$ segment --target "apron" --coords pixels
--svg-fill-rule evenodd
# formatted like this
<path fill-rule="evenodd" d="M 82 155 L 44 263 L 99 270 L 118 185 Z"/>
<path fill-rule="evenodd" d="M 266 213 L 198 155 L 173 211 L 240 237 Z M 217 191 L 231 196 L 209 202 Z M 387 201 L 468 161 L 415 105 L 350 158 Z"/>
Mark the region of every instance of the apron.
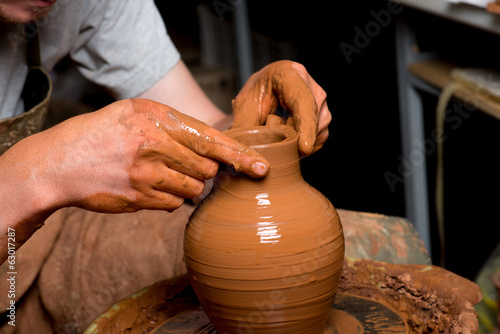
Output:
<path fill-rule="evenodd" d="M 28 67 L 28 72 L 21 96 L 25 105 L 25 112 L 18 116 L 0 120 L 0 156 L 16 143 L 25 138 L 40 131 L 43 125 L 48 108 L 50 96 L 52 91 L 52 85 L 49 75 L 41 68 L 40 53 L 38 35 L 35 30 L 35 38 L 27 39 L 26 50 L 26 55 Z M 16 278 L 16 304 L 21 299 L 37 276 L 41 266 L 50 251 L 62 225 L 62 222 L 44 228 L 43 233 L 36 232 L 40 235 L 31 242 L 27 242 L 25 246 L 26 251 L 16 252 L 16 262 L 18 274 Z M 0 312 L 4 311 L 11 301 L 6 298 L 9 287 L 5 285 L 3 278 L 0 283 Z M 8 329 L 16 328 L 5 324 L 4 321 L 0 321 L 0 333 L 9 333 Z M 6 260 L 0 267 L 0 277 L 6 277 L 8 269 Z M 31 27 L 30 33 L 33 33 L 33 23 Z M 27 25 L 24 26 L 26 36 Z M 3 314 L 3 320 L 8 318 Z"/>
<path fill-rule="evenodd" d="M 28 73 L 22 94 L 25 106 L 25 113 L 11 118 L 0 120 L 0 155 L 16 143 L 25 138 L 40 131 L 43 125 L 48 108 L 50 97 L 52 90 L 52 84 L 49 76 L 46 71 L 42 69 L 41 64 L 38 34 L 35 27 L 35 38 L 27 39 L 26 52 L 28 68 Z M 30 34 L 33 34 L 33 24 L 30 24 Z M 25 29 L 25 35 L 28 28 L 26 24 Z"/>

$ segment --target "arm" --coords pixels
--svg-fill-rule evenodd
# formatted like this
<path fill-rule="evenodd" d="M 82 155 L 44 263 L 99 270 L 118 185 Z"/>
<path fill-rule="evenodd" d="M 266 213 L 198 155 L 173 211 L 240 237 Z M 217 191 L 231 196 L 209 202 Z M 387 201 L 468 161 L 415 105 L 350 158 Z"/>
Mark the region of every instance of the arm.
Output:
<path fill-rule="evenodd" d="M 183 199 L 199 196 L 203 190 L 205 180 L 214 176 L 217 169 L 217 161 L 241 166 L 242 171 L 253 176 L 263 176 L 268 170 L 268 162 L 252 150 L 188 115 L 198 118 L 211 125 L 225 130 L 231 119 L 216 108 L 199 87 L 183 63 L 179 62 L 168 74 L 140 97 L 146 97 L 178 107 L 184 114 L 166 105 L 143 99 L 125 100 L 114 103 L 96 112 L 72 118 L 50 129 L 27 138 L 15 145 L 0 157 L 0 213 L 0 262 L 6 259 L 7 251 L 7 233 L 9 228 L 15 228 L 17 246 L 21 245 L 39 228 L 50 214 L 65 206 L 75 206 L 102 212 L 126 212 L 148 209 L 174 210 L 182 204 Z M 314 150 L 320 147 L 328 135 L 327 127 L 331 117 L 326 104 L 326 94 L 298 63 L 285 62 L 270 65 L 255 74 L 232 103 L 240 127 L 250 123 L 263 124 L 267 115 L 274 112 L 271 104 L 284 103 L 295 118 L 304 117 L 318 123 L 308 132 L 296 125 L 304 138 L 313 136 Z M 302 103 L 293 104 L 293 88 L 297 82 L 306 96 L 305 101 L 314 101 L 305 107 Z M 266 99 L 254 99 L 257 91 L 265 92 Z M 292 79 L 277 75 L 291 72 Z M 247 108 L 239 107 L 242 102 Z"/>
<path fill-rule="evenodd" d="M 293 124 L 299 135 L 299 150 L 302 156 L 310 155 L 320 149 L 326 141 L 329 135 L 328 126 L 331 120 L 331 114 L 326 102 L 326 93 L 314 80 L 308 73 L 304 66 L 295 62 L 284 60 L 271 63 L 252 75 L 232 103 L 232 107 L 234 115 L 234 122 L 232 127 L 240 127 L 250 125 L 259 125 L 266 124 L 270 115 L 274 113 L 279 103 L 289 115 L 293 121 L 287 120 L 287 124 Z M 270 117 L 271 122 L 276 122 L 276 117 Z"/>
<path fill-rule="evenodd" d="M 314 80 L 309 74 L 303 65 L 290 61 L 279 61 L 270 64 L 252 75 L 232 103 L 234 118 L 233 127 L 264 125 L 269 115 L 274 113 L 279 102 L 290 113 L 294 121 L 294 125 L 300 136 L 299 149 L 302 155 L 309 155 L 320 149 L 326 141 L 329 135 L 328 127 L 331 120 L 331 115 L 326 100 L 326 93 Z M 184 63 L 181 61 L 157 83 L 139 97 L 148 98 L 171 106 L 220 130 L 226 130 L 231 123 L 232 117 L 226 115 L 213 104 L 200 88 Z"/>
<path fill-rule="evenodd" d="M 16 232 L 17 248 L 36 231 L 50 214 L 63 207 L 74 206 L 94 211 L 111 213 L 128 212 L 144 209 L 157 209 L 171 211 L 182 205 L 184 198 L 192 198 L 200 195 L 204 188 L 204 180 L 212 178 L 218 170 L 218 161 L 242 167 L 242 171 L 252 176 L 262 176 L 267 172 L 268 163 L 261 155 L 201 122 L 160 103 L 144 99 L 121 100 L 95 112 L 72 118 L 49 129 L 20 141 L 0 157 L 0 263 L 7 257 L 7 232 L 13 228 Z"/>
<path fill-rule="evenodd" d="M 202 90 L 182 60 L 181 60 L 157 83 L 138 97 L 143 98 L 147 98 L 170 106 L 179 110 L 183 113 L 199 120 L 221 131 L 227 129 L 232 121 L 232 117 L 227 115 L 217 108 Z"/>

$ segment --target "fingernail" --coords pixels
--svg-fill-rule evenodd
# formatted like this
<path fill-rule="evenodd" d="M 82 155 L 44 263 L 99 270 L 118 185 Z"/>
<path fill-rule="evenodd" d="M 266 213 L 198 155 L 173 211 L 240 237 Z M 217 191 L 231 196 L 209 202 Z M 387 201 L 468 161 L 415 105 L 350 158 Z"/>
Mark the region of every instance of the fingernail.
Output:
<path fill-rule="evenodd" d="M 258 176 L 262 176 L 266 175 L 268 168 L 268 167 L 265 163 L 261 162 L 254 162 L 251 168 L 253 173 Z"/>

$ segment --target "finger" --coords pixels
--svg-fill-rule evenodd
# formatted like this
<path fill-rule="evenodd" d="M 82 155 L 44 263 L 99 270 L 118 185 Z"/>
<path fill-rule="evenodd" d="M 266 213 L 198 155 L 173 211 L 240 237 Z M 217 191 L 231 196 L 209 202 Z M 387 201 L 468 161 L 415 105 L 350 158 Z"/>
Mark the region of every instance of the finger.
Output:
<path fill-rule="evenodd" d="M 328 127 L 331 121 L 331 115 L 326 101 L 327 95 L 321 86 L 311 77 L 307 71 L 304 66 L 298 63 L 293 63 L 292 66 L 306 83 L 313 95 L 316 103 L 318 116 L 317 121 L 317 134 L 316 141 L 314 145 L 313 153 L 323 146 L 328 137 Z"/>
<path fill-rule="evenodd" d="M 316 152 L 323 147 L 329 137 L 329 124 L 331 123 L 332 117 L 330 112 L 325 101 L 321 110 L 319 118 L 318 128 L 318 132 L 315 143 L 314 148 L 311 154 Z"/>
<path fill-rule="evenodd" d="M 316 152 L 322 148 L 326 142 L 329 136 L 329 132 L 328 128 L 326 128 L 318 134 L 314 148 L 312 152 L 312 154 Z"/>
<path fill-rule="evenodd" d="M 199 180 L 207 180 L 214 177 L 218 170 L 218 165 L 217 161 L 199 154 L 194 151 L 184 143 L 179 143 L 176 138 L 172 138 L 169 134 L 165 134 L 170 140 L 160 142 L 157 147 L 154 148 L 158 155 L 158 159 L 162 161 L 166 166 L 178 172 L 195 178 Z M 152 153 L 148 153 L 150 156 Z"/>
<path fill-rule="evenodd" d="M 303 79 L 298 74 L 294 74 L 297 76 L 296 80 L 290 80 L 289 82 L 283 83 L 281 92 L 279 98 L 281 102 L 286 108 L 292 112 L 293 120 L 295 128 L 299 135 L 299 144 L 298 144 L 300 155 L 310 155 L 313 151 L 316 139 L 318 122 L 318 110 L 315 99 L 309 87 Z"/>
<path fill-rule="evenodd" d="M 253 94 L 242 99 L 239 95 L 232 101 L 231 106 L 233 113 L 233 121 L 229 129 L 263 125 L 266 121 L 268 115 L 278 107 L 278 99 L 272 94 L 266 94 L 268 93 L 257 96 Z"/>
<path fill-rule="evenodd" d="M 131 186 L 138 191 L 146 194 L 151 190 L 156 190 L 174 194 L 184 198 L 192 198 L 200 195 L 203 191 L 205 185 L 204 181 L 195 178 L 172 169 L 165 165 L 159 160 L 152 162 L 148 160 L 142 160 L 130 173 Z"/>
<path fill-rule="evenodd" d="M 234 140 L 202 122 L 183 114 L 172 108 L 162 104 L 158 103 L 151 105 L 151 103 L 144 108 L 142 103 L 138 103 L 139 105 L 135 108 L 143 108 L 141 112 L 145 113 L 149 121 L 153 122 L 158 129 L 164 132 L 164 135 L 200 156 L 214 159 L 227 164 L 233 165 L 236 170 L 239 170 L 253 177 L 261 177 L 266 174 L 269 168 L 269 164 L 265 158 L 249 147 Z M 178 146 L 168 144 L 170 140 L 165 140 L 167 148 L 171 148 L 171 154 L 177 150 L 180 152 L 179 156 L 189 157 L 186 161 L 178 160 L 177 165 L 179 166 L 190 165 L 192 170 L 197 170 L 190 161 L 196 161 L 196 157 L 190 153 L 185 152 Z M 215 171 L 209 168 L 213 174 Z M 171 162 L 170 165 L 174 166 Z"/>
<path fill-rule="evenodd" d="M 180 207 L 184 202 L 184 198 L 180 196 L 170 193 L 156 190 L 152 190 L 148 195 L 141 194 L 140 198 L 137 202 L 136 206 L 140 209 L 153 210 L 163 210 L 171 212 Z"/>
<path fill-rule="evenodd" d="M 276 110 L 278 104 L 278 100 L 272 91 L 272 87 L 268 82 L 256 83 L 251 83 L 252 80 L 249 79 L 245 86 L 232 102 L 231 105 L 233 113 L 233 121 L 230 128 L 236 128 L 263 125 L 266 121 L 268 115 Z"/>
<path fill-rule="evenodd" d="M 173 211 L 181 206 L 184 202 L 184 198 L 174 194 L 156 190 L 151 188 L 136 190 L 132 194 L 132 196 L 125 196 L 106 194 L 95 194 L 77 202 L 74 205 L 80 208 L 91 211 L 107 213 L 114 213 L 133 212 L 144 209 Z"/>
<path fill-rule="evenodd" d="M 265 175 L 269 168 L 269 164 L 265 158 L 260 154 L 246 145 L 242 144 L 218 131 L 195 119 L 179 113 L 174 124 L 170 124 L 171 129 L 177 129 L 169 131 L 169 135 L 178 143 L 192 151 L 198 155 L 214 159 L 233 166 L 236 170 L 241 171 L 253 177 L 261 177 Z M 184 151 L 185 156 L 190 154 Z M 212 169 L 212 173 L 216 172 Z"/>
<path fill-rule="evenodd" d="M 267 73 L 265 68 L 252 76 L 232 103 L 235 118 L 231 128 L 260 125 L 264 124 L 268 115 L 274 112 L 279 103 L 286 109 L 291 111 L 299 138 L 299 150 L 302 155 L 309 155 L 313 152 L 317 129 L 317 114 L 318 110 L 314 95 L 304 77 L 310 78 L 302 65 L 288 61 L 282 61 L 273 64 L 273 70 Z"/>
<path fill-rule="evenodd" d="M 319 113 L 318 128 L 318 132 L 319 132 L 323 131 L 326 127 L 327 129 L 332 120 L 332 116 L 325 101 L 325 102 L 322 106 Z"/>
<path fill-rule="evenodd" d="M 269 162 L 260 154 L 246 145 L 242 144 L 212 128 L 207 127 L 200 133 L 202 140 L 189 141 L 182 143 L 198 154 L 214 159 L 233 166 L 235 170 L 240 171 L 254 177 L 261 177 L 268 173 L 269 166 Z M 180 138 L 181 142 L 185 138 Z"/>
<path fill-rule="evenodd" d="M 267 126 L 271 126 L 282 125 L 283 123 L 282 118 L 274 114 L 269 114 L 267 117 L 265 125 Z"/>
<path fill-rule="evenodd" d="M 205 182 L 174 170 L 165 167 L 156 175 L 152 175 L 154 178 L 150 184 L 153 189 L 177 195 L 184 198 L 193 198 L 202 194 L 205 186 Z"/>

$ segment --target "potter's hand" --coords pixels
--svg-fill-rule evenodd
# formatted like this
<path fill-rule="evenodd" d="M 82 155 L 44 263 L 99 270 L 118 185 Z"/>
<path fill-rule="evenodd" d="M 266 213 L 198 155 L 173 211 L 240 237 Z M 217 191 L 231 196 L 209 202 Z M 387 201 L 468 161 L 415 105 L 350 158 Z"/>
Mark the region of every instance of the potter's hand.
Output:
<path fill-rule="evenodd" d="M 165 105 L 145 99 L 119 101 L 95 112 L 74 117 L 47 130 L 24 139 L 5 152 L 0 158 L 0 264 L 7 256 L 7 231 L 16 230 L 16 245 L 20 246 L 39 228 L 50 214 L 62 207 L 75 206 L 94 211 L 112 213 L 135 211 L 142 209 L 156 209 L 172 211 L 182 205 L 184 198 L 196 197 L 202 193 L 205 180 L 214 177 L 218 168 L 217 160 L 234 165 L 236 169 L 253 176 L 262 176 L 268 171 L 268 163 L 261 155 L 210 127 Z"/>
<path fill-rule="evenodd" d="M 75 129 L 71 126 L 73 133 L 78 132 L 82 137 L 71 138 L 67 145 L 77 152 L 78 164 L 73 160 L 67 162 L 77 175 L 85 178 L 79 186 L 87 189 L 88 196 L 83 199 L 76 198 L 81 206 L 89 209 L 107 211 L 126 211 L 146 208 L 172 210 L 180 206 L 184 199 L 199 196 L 204 188 L 204 180 L 214 177 L 218 169 L 217 160 L 233 165 L 238 169 L 252 176 L 262 176 L 267 170 L 267 162 L 261 155 L 201 122 L 162 104 L 144 99 L 136 99 L 115 103 L 93 114 L 88 115 L 89 120 L 82 120 L 87 127 Z"/>
<path fill-rule="evenodd" d="M 301 64 L 290 61 L 279 61 L 270 64 L 252 75 L 232 103 L 234 118 L 232 128 L 265 124 L 270 114 L 274 113 L 279 103 L 286 110 L 292 114 L 294 126 L 299 134 L 299 150 L 302 155 L 309 155 L 320 149 L 328 138 L 328 126 L 331 120 L 331 115 L 326 102 L 326 93 L 312 78 Z"/>
<path fill-rule="evenodd" d="M 488 3 L 486 8 L 487 10 L 488 11 L 495 14 L 500 14 L 500 0 L 496 0 Z"/>
<path fill-rule="evenodd" d="M 43 192 L 43 203 L 49 201 L 51 207 L 76 206 L 94 211 L 107 212 L 124 212 L 148 209 L 174 210 L 183 204 L 183 199 L 199 196 L 204 188 L 204 180 L 214 177 L 218 169 L 218 161 L 234 165 L 236 169 L 253 176 L 262 176 L 267 172 L 268 162 L 254 151 L 201 122 L 160 103 L 144 99 L 135 99 L 115 102 L 98 111 L 72 118 L 48 130 L 27 138 L 2 156 L 0 162 L 10 159 L 18 164 L 18 170 L 27 174 L 24 178 L 35 181 L 29 191 L 33 194 L 40 187 Z"/>

